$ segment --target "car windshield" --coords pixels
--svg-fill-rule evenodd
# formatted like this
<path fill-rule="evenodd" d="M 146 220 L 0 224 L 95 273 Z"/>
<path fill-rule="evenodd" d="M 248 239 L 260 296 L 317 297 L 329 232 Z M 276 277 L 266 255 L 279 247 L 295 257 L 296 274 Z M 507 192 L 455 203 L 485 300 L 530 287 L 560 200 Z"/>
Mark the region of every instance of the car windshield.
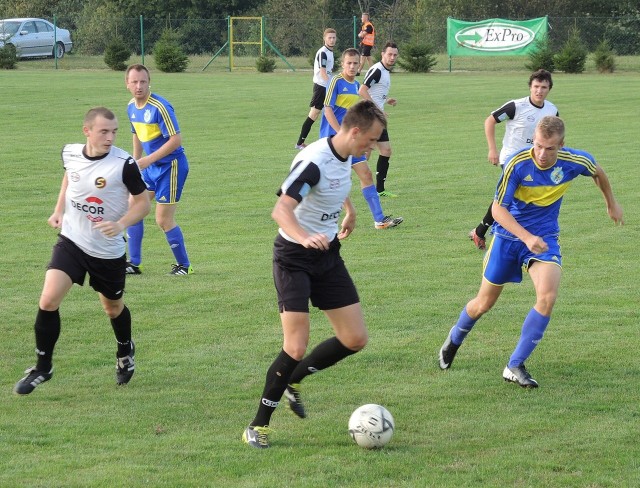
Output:
<path fill-rule="evenodd" d="M 22 22 L 16 21 L 0 21 L 0 36 L 4 36 L 9 37 L 13 36 L 18 30 Z"/>

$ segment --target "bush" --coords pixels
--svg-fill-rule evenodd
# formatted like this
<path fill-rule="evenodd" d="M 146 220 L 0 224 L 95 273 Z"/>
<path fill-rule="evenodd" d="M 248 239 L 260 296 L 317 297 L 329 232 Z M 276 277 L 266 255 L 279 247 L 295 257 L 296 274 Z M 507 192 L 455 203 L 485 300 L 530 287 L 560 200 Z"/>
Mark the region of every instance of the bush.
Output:
<path fill-rule="evenodd" d="M 15 69 L 17 62 L 17 57 L 16 48 L 11 43 L 0 48 L 0 69 Z"/>
<path fill-rule="evenodd" d="M 256 60 L 256 66 L 258 71 L 262 73 L 273 72 L 275 69 L 276 64 L 275 60 L 271 57 L 263 56 L 259 56 Z"/>
<path fill-rule="evenodd" d="M 597 70 L 601 73 L 612 73 L 615 69 L 615 54 L 611 48 L 607 40 L 602 40 L 598 45 L 594 53 L 595 62 Z"/>
<path fill-rule="evenodd" d="M 554 53 L 547 35 L 537 40 L 532 50 L 528 55 L 529 61 L 525 66 L 527 69 L 533 72 L 542 69 L 551 72 L 555 71 Z"/>
<path fill-rule="evenodd" d="M 131 53 L 129 49 L 120 37 L 116 37 L 110 41 L 105 50 L 104 58 L 105 64 L 113 70 L 118 71 L 125 71 L 127 67 L 127 63 L 130 57 Z"/>
<path fill-rule="evenodd" d="M 430 71 L 432 67 L 436 65 L 437 62 L 431 46 L 427 44 L 411 44 L 403 47 L 400 51 L 401 55 L 398 64 L 401 68 L 409 72 L 420 73 L 425 73 Z"/>
<path fill-rule="evenodd" d="M 154 46 L 153 53 L 154 58 L 157 68 L 164 72 L 172 73 L 175 72 L 184 72 L 188 64 L 188 57 L 182 48 L 179 42 L 178 35 L 170 29 L 165 29 Z"/>
<path fill-rule="evenodd" d="M 555 55 L 554 59 L 556 68 L 567 73 L 580 73 L 584 72 L 588 52 L 581 39 L 579 29 L 575 27 L 572 28 L 566 41 L 561 51 Z"/>

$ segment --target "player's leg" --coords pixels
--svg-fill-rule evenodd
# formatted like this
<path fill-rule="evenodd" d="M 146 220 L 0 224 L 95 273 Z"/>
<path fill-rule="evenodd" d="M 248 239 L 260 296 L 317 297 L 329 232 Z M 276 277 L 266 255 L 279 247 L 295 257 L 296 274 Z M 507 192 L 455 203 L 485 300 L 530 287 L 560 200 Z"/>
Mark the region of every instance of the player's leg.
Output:
<path fill-rule="evenodd" d="M 397 195 L 385 190 L 385 184 L 390 164 L 389 162 L 392 152 L 391 146 L 387 130 L 385 128 L 377 144 L 379 155 L 376 167 L 376 189 L 380 196 L 389 197 L 396 197 Z"/>
<path fill-rule="evenodd" d="M 142 274 L 142 243 L 144 235 L 144 219 L 142 219 L 134 225 L 128 227 L 126 231 L 127 239 L 127 243 L 129 258 L 126 269 L 126 273 L 130 275 Z M 153 165 L 140 172 L 149 192 L 151 202 L 155 199 L 155 179 L 158 169 Z M 129 197 L 129 202 L 131 205 L 132 197 Z"/>
<path fill-rule="evenodd" d="M 243 440 L 253 447 L 268 447 L 268 431 L 260 432 L 260 428 L 266 428 L 286 389 L 291 375 L 304 355 L 309 338 L 309 312 L 290 312 L 284 311 L 280 314 L 284 338 L 283 348 L 268 369 L 262 394 L 256 415 L 243 434 Z"/>
<path fill-rule="evenodd" d="M 537 383 L 526 370 L 524 363 L 528 359 L 542 339 L 550 320 L 551 313 L 556 300 L 561 277 L 561 267 L 555 263 L 535 261 L 532 260 L 528 270 L 533 282 L 536 293 L 536 304 L 529 312 L 523 323 L 520 337 L 515 349 L 512 354 L 503 375 L 508 380 L 516 383 L 524 387 L 538 387 Z"/>
<path fill-rule="evenodd" d="M 185 155 L 181 155 L 169 164 L 165 165 L 157 182 L 156 193 L 156 222 L 164 232 L 168 244 L 174 255 L 176 262 L 170 274 L 175 275 L 187 275 L 193 272 L 186 248 L 183 233 L 175 218 L 177 207 L 189 170 Z"/>
<path fill-rule="evenodd" d="M 401 217 L 393 218 L 384 215 L 379 196 L 373 181 L 373 176 L 367 164 L 366 159 L 359 161 L 355 161 L 351 164 L 354 171 L 358 176 L 361 184 L 361 191 L 368 205 L 374 219 L 374 224 L 377 229 L 383 229 L 398 226 L 403 220 Z"/>
<path fill-rule="evenodd" d="M 61 303 L 73 284 L 71 277 L 65 271 L 49 268 L 45 275 L 45 279 L 39 302 L 39 306 L 34 325 L 36 352 L 36 364 L 25 371 L 26 375 L 14 386 L 14 393 L 22 395 L 29 394 L 40 384 L 52 378 L 53 372 L 52 358 L 55 346 L 60 335 L 61 325 L 59 310 Z M 54 258 L 57 250 L 54 247 Z"/>
<path fill-rule="evenodd" d="M 306 146 L 305 141 L 309 134 L 311 128 L 319 116 L 322 110 L 326 93 L 326 88 L 320 85 L 314 83 L 312 98 L 310 104 L 310 111 L 302 126 L 298 140 L 295 146 L 296 149 L 302 149 Z"/>

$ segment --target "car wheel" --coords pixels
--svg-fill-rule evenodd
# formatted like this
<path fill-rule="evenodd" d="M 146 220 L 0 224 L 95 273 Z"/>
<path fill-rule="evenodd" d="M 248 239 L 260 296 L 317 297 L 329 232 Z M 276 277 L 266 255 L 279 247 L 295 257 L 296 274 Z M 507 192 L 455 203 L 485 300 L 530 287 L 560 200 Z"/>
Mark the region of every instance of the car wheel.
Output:
<path fill-rule="evenodd" d="M 53 55 L 57 58 L 59 59 L 63 58 L 63 57 L 65 53 L 65 48 L 63 43 L 62 42 L 58 42 L 55 46 L 53 51 Z"/>

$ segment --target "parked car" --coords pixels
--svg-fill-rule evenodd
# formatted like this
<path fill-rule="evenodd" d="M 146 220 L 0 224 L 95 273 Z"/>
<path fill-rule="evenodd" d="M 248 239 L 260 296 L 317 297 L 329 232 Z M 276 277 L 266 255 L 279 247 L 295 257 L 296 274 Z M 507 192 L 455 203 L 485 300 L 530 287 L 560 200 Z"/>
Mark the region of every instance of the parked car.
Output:
<path fill-rule="evenodd" d="M 0 20 L 0 47 L 7 45 L 15 45 L 17 57 L 54 57 L 61 58 L 72 49 L 72 42 L 69 30 L 56 27 L 46 20 L 37 18 L 13 18 Z"/>

